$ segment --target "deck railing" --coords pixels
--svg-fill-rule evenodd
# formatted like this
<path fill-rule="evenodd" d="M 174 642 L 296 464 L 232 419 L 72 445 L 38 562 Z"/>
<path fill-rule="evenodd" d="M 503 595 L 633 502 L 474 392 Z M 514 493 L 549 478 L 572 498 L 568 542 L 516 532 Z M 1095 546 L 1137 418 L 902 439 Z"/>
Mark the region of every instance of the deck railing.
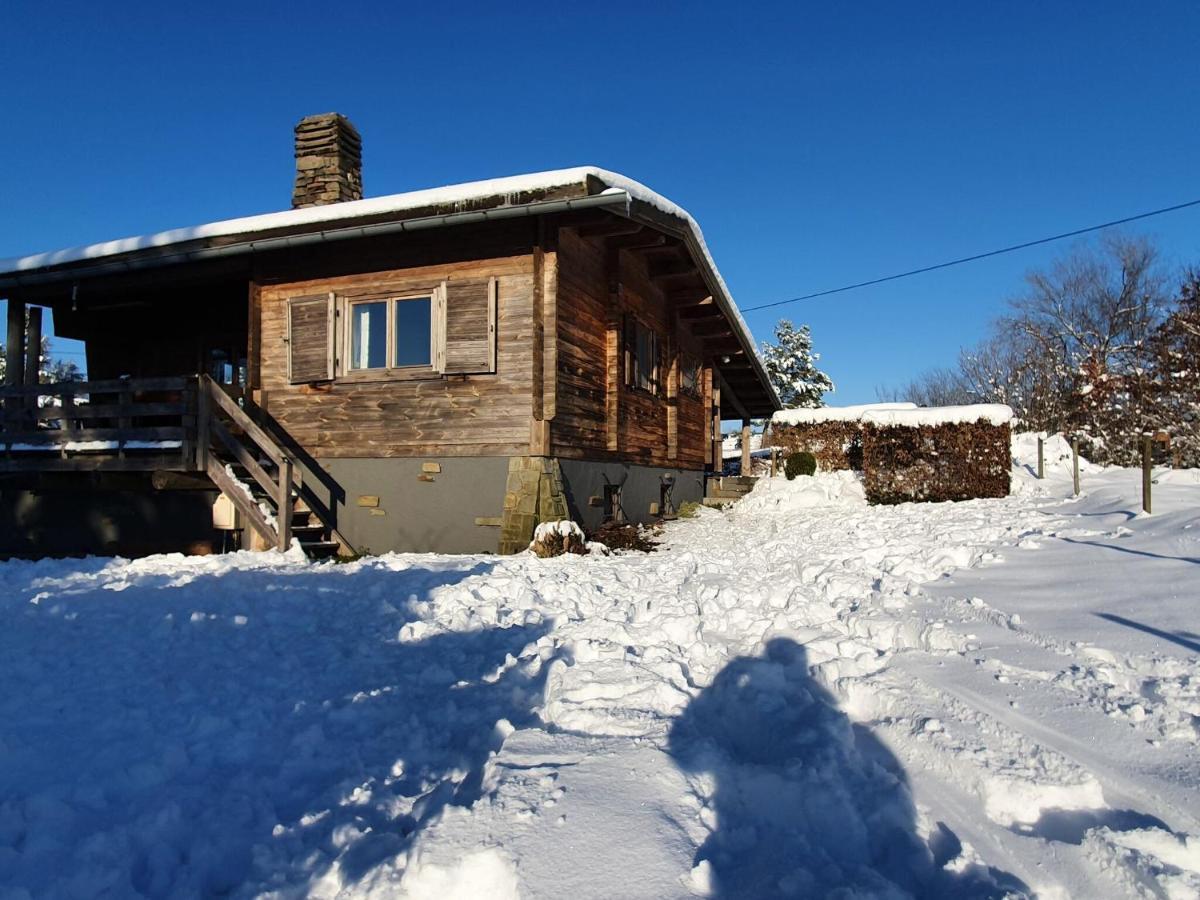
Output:
<path fill-rule="evenodd" d="M 138 378 L 0 387 L 0 473 L 82 472 L 202 472 L 236 507 L 247 524 L 270 546 L 290 547 L 297 498 L 303 498 L 309 511 L 342 543 L 346 542 L 337 531 L 332 513 L 304 483 L 303 472 L 291 451 L 251 415 L 254 405 L 207 375 Z"/>
<path fill-rule="evenodd" d="M 72 471 L 105 469 L 110 471 L 193 470 L 197 468 L 197 382 L 193 377 L 163 377 L 70 382 L 0 387 L 0 471 Z"/>

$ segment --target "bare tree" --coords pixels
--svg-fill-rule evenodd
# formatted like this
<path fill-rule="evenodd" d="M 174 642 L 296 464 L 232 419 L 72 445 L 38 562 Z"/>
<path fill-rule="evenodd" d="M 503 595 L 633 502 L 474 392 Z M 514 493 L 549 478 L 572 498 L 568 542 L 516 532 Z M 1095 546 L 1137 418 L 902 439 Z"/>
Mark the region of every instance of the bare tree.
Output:
<path fill-rule="evenodd" d="M 1016 347 L 1027 355 L 1021 368 L 1025 389 L 1030 392 L 1024 413 L 1035 426 L 1077 429 L 1091 440 L 1093 454 L 1102 460 L 1127 463 L 1136 457 L 1137 435 L 1143 427 L 1150 366 L 1149 340 L 1169 303 L 1168 284 L 1152 244 L 1147 239 L 1108 234 L 1096 249 L 1081 247 L 1044 270 L 1027 275 L 1028 291 L 1011 302 L 1012 312 L 998 323 L 1001 331 L 1009 333 Z"/>

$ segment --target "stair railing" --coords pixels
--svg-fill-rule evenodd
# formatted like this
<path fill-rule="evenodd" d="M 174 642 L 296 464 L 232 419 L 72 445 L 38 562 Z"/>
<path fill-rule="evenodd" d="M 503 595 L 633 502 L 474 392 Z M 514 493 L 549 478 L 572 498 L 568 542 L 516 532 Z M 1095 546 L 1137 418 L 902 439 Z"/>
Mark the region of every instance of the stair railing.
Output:
<path fill-rule="evenodd" d="M 206 373 L 199 376 L 197 414 L 197 468 L 206 473 L 264 540 L 283 551 L 290 547 L 294 512 L 294 487 L 302 486 L 302 476 L 286 453 L 237 403 L 228 393 Z M 230 474 L 214 452 L 214 448 L 222 448 L 248 472 L 275 504 L 275 523 L 260 507 L 248 488 Z M 255 453 L 233 434 L 224 419 L 242 431 L 250 442 Z M 266 456 L 276 467 L 275 477 L 268 473 L 258 461 L 257 455 Z"/>

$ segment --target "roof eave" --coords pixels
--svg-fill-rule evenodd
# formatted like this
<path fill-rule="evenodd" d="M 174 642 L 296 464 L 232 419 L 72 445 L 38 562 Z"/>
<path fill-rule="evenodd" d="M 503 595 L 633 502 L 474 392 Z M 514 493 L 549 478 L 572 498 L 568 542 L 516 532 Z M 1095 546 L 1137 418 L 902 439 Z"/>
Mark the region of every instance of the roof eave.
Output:
<path fill-rule="evenodd" d="M 373 216 L 322 223 L 323 227 L 294 229 L 278 234 L 249 233 L 141 249 L 93 260 L 79 260 L 0 274 L 0 290 L 73 282 L 89 278 L 189 262 L 208 260 L 335 241 L 407 232 L 487 221 L 545 215 L 573 210 L 603 207 L 627 215 L 631 199 L 625 191 L 610 190 L 601 193 L 519 204 L 440 212 L 420 216 L 363 222 Z"/>

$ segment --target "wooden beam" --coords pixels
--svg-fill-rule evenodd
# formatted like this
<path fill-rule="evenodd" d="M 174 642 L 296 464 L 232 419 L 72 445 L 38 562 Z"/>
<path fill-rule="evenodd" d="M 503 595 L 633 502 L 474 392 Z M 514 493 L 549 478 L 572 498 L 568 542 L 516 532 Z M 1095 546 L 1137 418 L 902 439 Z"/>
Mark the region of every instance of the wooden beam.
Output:
<path fill-rule="evenodd" d="M 606 239 L 605 245 L 608 250 L 626 250 L 639 251 L 664 246 L 668 240 L 667 236 L 649 229 L 644 229 L 640 232 Z"/>
<path fill-rule="evenodd" d="M 741 475 L 744 476 L 750 474 L 751 466 L 751 422 L 749 418 L 743 418 L 742 422 L 741 445 Z"/>
<path fill-rule="evenodd" d="M 28 308 L 24 382 L 29 385 L 36 385 L 40 383 L 43 309 L 38 306 L 32 306 Z"/>
<path fill-rule="evenodd" d="M 261 322 L 262 316 L 261 287 L 256 281 L 250 281 L 248 287 L 247 370 L 247 390 L 254 391 L 261 389 Z"/>
<path fill-rule="evenodd" d="M 677 342 L 669 333 L 666 340 L 666 347 L 668 366 L 666 386 L 667 444 L 667 457 L 671 460 L 678 459 L 678 401 L 680 373 L 679 368 L 679 356 Z"/>
<path fill-rule="evenodd" d="M 677 308 L 677 313 L 681 319 L 690 321 L 694 320 L 711 319 L 723 319 L 724 315 L 715 305 L 709 304 L 698 304 Z"/>
<path fill-rule="evenodd" d="M 713 298 L 706 288 L 695 287 L 693 288 L 681 288 L 664 292 L 664 296 L 668 303 L 679 310 L 692 307 L 702 307 L 716 309 Z"/>
<path fill-rule="evenodd" d="M 701 320 L 694 320 L 690 325 L 692 333 L 698 337 L 709 337 L 713 338 L 724 337 L 735 338 L 731 325 L 722 317 Z"/>
<path fill-rule="evenodd" d="M 605 237 L 636 234 L 647 229 L 644 224 L 620 217 L 610 215 L 606 220 L 578 226 L 576 230 L 580 237 L 586 238 L 599 237 Z"/>
<path fill-rule="evenodd" d="M 24 358 L 25 312 L 25 302 L 11 297 L 7 301 L 7 320 L 5 384 L 11 386 L 21 386 L 24 382 L 25 369 L 21 362 Z"/>
<path fill-rule="evenodd" d="M 721 428 L 721 391 L 715 370 L 713 370 L 713 383 L 711 391 L 712 402 L 711 415 L 711 438 L 712 464 L 715 472 L 719 475 L 723 468 L 723 454 Z"/>
<path fill-rule="evenodd" d="M 651 264 L 648 268 L 648 276 L 652 281 L 683 277 L 689 277 L 698 274 L 698 269 L 693 260 L 689 260 Z"/>
<path fill-rule="evenodd" d="M 717 370 L 717 375 L 721 389 L 720 396 L 722 403 L 729 405 L 739 418 L 750 419 L 748 413 L 734 389 L 724 378 L 720 370 Z M 721 418 L 726 418 L 723 414 Z"/>

